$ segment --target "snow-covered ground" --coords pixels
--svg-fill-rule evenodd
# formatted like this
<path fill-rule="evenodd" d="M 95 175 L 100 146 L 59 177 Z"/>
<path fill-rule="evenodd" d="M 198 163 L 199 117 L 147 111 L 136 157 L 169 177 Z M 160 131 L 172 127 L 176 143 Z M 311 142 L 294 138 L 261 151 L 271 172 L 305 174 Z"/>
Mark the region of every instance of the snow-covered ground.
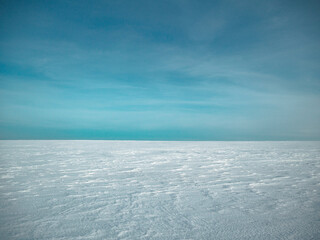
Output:
<path fill-rule="evenodd" d="M 0 141 L 0 239 L 233 239 L 320 239 L 320 142 L 157 142 L 123 141 Z"/>

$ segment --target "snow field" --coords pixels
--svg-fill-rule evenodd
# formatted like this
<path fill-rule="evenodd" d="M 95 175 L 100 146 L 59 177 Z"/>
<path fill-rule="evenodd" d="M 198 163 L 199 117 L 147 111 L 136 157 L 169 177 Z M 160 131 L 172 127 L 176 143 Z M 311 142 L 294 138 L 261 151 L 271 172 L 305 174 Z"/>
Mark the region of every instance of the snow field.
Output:
<path fill-rule="evenodd" d="M 126 141 L 0 141 L 0 239 L 300 239 L 320 239 L 320 142 L 160 142 Z"/>

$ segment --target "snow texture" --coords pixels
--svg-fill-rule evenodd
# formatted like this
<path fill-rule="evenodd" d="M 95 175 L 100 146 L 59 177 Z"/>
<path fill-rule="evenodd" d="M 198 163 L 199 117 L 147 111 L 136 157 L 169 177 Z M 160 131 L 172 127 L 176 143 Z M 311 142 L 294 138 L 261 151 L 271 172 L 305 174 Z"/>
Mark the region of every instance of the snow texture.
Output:
<path fill-rule="evenodd" d="M 320 142 L 154 142 L 132 141 L 0 141 L 0 239 L 7 239 L 233 239 L 320 239 Z"/>

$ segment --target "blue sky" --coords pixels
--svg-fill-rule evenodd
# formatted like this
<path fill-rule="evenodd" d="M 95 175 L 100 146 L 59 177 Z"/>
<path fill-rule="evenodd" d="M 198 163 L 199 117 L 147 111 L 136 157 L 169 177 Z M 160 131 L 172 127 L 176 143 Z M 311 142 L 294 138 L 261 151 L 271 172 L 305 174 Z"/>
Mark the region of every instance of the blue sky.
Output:
<path fill-rule="evenodd" d="M 126 139 L 149 140 L 320 140 L 320 19 L 319 15 L 320 5 L 317 1 L 153 1 L 11 1 L 1 1 L 0 12 L 0 139 Z"/>

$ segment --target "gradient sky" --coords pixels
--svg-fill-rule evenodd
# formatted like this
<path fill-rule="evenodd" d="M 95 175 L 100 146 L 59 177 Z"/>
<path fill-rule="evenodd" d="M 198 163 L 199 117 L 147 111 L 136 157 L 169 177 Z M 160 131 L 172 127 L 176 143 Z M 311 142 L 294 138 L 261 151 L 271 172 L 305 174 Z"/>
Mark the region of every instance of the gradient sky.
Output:
<path fill-rule="evenodd" d="M 58 1 L 21 1 L 7 0 L 0 3 L 0 139 L 113 139 L 180 140 L 320 140 L 320 4 L 315 1 L 182 1 L 121 0 L 97 1 Z"/>

